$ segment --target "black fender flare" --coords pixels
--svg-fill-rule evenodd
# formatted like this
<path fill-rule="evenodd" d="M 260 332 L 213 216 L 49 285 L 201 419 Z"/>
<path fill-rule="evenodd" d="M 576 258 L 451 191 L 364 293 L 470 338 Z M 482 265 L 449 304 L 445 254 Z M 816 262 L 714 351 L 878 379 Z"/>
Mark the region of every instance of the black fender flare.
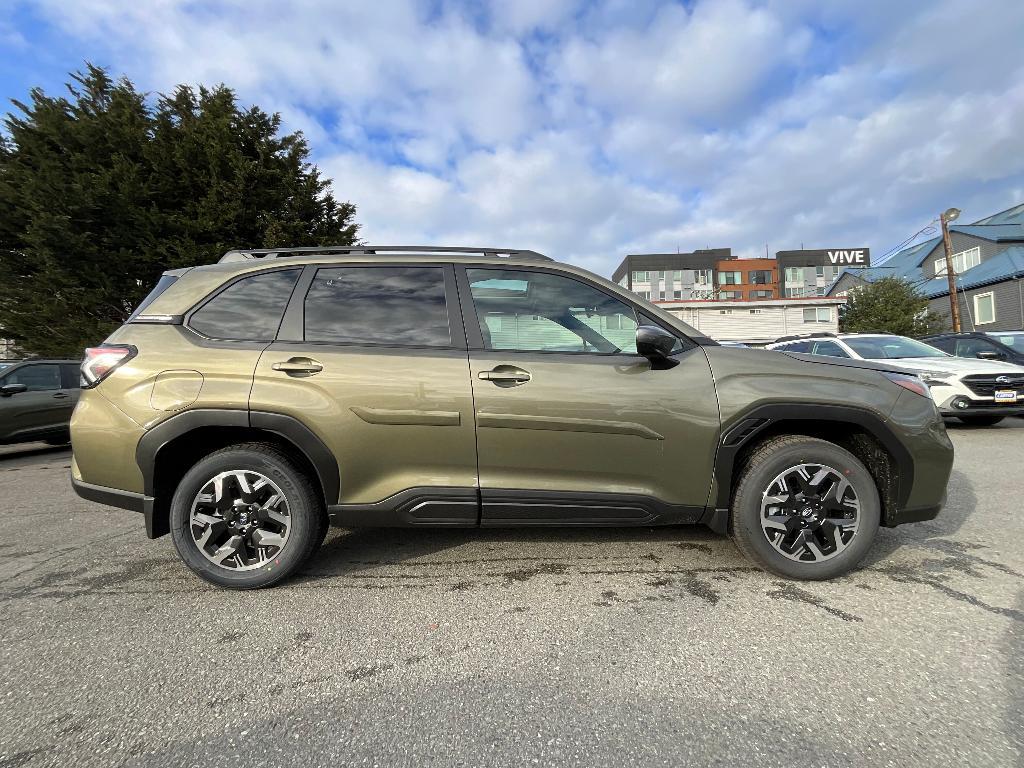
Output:
<path fill-rule="evenodd" d="M 881 415 L 869 410 L 854 406 L 811 403 L 804 404 L 786 403 L 769 403 L 756 406 L 735 418 L 731 426 L 723 431 L 715 461 L 714 469 L 717 491 L 714 507 L 721 510 L 728 510 L 736 458 L 741 450 L 774 424 L 785 421 L 805 421 L 855 424 L 873 436 L 894 458 L 898 471 L 896 501 L 898 509 L 905 506 L 913 484 L 914 463 L 910 453 Z"/>
<path fill-rule="evenodd" d="M 200 409 L 187 410 L 175 415 L 148 430 L 140 440 L 136 448 L 136 461 L 144 478 L 144 494 L 149 497 L 155 496 L 155 469 L 157 457 L 161 449 L 177 438 L 197 429 L 208 427 L 237 427 L 258 429 L 278 435 L 296 446 L 305 456 L 316 472 L 324 494 L 326 505 L 336 504 L 339 498 L 340 484 L 339 470 L 333 454 L 318 436 L 304 424 L 295 418 L 281 414 L 257 411 L 222 409 Z"/>

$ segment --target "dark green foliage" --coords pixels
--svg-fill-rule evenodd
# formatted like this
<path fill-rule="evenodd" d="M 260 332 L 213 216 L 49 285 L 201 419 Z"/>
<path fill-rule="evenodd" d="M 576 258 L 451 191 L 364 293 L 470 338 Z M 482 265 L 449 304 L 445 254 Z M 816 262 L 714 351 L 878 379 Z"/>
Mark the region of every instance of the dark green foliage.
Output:
<path fill-rule="evenodd" d="M 151 103 L 125 79 L 114 81 L 103 69 L 88 65 L 85 72 L 73 75 L 68 98 L 54 98 L 34 88 L 28 104 L 14 102 L 18 112 L 5 118 L 6 138 L 0 133 L 0 338 L 11 338 L 24 353 L 78 356 L 83 347 L 99 343 L 126 318 L 166 269 L 213 262 L 230 248 L 293 245 L 351 244 L 356 242 L 355 206 L 336 202 L 317 168 L 308 162 L 308 147 L 301 134 L 280 135 L 280 118 L 256 108 L 239 109 L 233 92 L 223 85 L 212 89 L 181 87 Z"/>
<path fill-rule="evenodd" d="M 903 278 L 887 277 L 856 288 L 849 293 L 848 302 L 840 317 L 840 328 L 842 332 L 857 333 L 880 332 L 915 337 L 941 331 L 945 325 L 945 318 L 928 310 L 928 300 L 916 292 L 914 286 Z"/>

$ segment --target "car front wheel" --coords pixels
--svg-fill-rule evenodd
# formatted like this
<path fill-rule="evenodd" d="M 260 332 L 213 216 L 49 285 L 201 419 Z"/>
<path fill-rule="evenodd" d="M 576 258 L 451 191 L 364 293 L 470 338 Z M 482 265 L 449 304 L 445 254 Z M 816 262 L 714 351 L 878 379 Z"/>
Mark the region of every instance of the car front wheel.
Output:
<path fill-rule="evenodd" d="M 314 485 L 286 454 L 272 444 L 250 443 L 225 448 L 203 458 L 186 473 L 175 492 L 170 509 L 172 539 L 183 562 L 201 578 L 226 588 L 251 589 L 270 586 L 282 580 L 301 567 L 320 544 L 326 531 L 326 513 Z"/>
<path fill-rule="evenodd" d="M 768 440 L 754 451 L 744 466 L 733 500 L 731 530 L 735 543 L 744 555 L 765 569 L 790 578 L 809 580 L 828 579 L 848 572 L 861 562 L 873 542 L 881 518 L 881 503 L 875 482 L 869 471 L 853 454 L 828 441 L 804 436 L 784 436 Z"/>

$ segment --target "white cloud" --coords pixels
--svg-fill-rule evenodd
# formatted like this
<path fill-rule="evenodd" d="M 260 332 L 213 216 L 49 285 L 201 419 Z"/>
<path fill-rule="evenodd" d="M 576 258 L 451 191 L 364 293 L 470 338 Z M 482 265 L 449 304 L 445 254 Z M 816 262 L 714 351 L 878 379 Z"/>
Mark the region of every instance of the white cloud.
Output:
<path fill-rule="evenodd" d="M 1020 201 L 1024 178 L 1024 63 L 1018 53 L 1024 2 L 993 0 L 984 11 L 961 0 L 911 4 L 858 0 L 697 0 L 691 4 L 650 0 L 521 0 L 486 4 L 392 0 L 373 2 L 234 0 L 213 5 L 167 0 L 141 3 L 124 0 L 38 0 L 54 25 L 83 44 L 83 58 L 110 64 L 148 89 L 165 90 L 180 82 L 228 82 L 244 100 L 281 112 L 289 130 L 303 129 L 339 196 L 356 202 L 367 240 L 532 247 L 609 273 L 626 252 L 726 246 L 748 255 L 794 247 L 868 245 L 881 253 L 954 203 L 968 221 Z"/>

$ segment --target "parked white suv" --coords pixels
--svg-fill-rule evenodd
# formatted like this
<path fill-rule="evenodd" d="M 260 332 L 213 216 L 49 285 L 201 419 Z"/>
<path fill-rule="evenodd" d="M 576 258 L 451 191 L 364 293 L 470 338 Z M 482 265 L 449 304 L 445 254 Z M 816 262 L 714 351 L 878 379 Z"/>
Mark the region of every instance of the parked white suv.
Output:
<path fill-rule="evenodd" d="M 784 338 L 766 347 L 771 350 L 886 362 L 894 368 L 919 376 L 929 388 L 933 398 L 943 416 L 954 416 L 968 424 L 989 425 L 997 423 L 1006 416 L 1024 414 L 1024 367 L 997 361 L 953 357 L 927 344 L 903 336 L 884 334 L 817 334 L 808 336 Z"/>

